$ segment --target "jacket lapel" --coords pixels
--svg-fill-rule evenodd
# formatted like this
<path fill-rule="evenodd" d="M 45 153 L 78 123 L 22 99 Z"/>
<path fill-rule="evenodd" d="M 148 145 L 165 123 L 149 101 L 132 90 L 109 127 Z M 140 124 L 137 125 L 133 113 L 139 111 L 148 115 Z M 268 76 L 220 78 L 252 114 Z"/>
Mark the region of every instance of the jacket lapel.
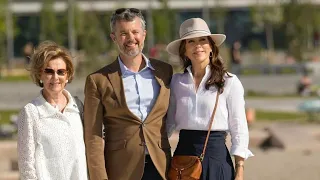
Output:
<path fill-rule="evenodd" d="M 127 111 L 133 116 L 135 120 L 141 121 L 139 118 L 130 111 L 126 102 L 126 100 L 124 90 L 122 79 L 122 75 L 118 59 L 115 60 L 109 67 L 109 71 L 108 75 L 110 82 L 111 83 L 118 101 L 120 107 L 126 108 Z"/>
<path fill-rule="evenodd" d="M 113 86 L 114 92 L 117 98 L 119 104 L 123 107 L 125 99 L 121 97 L 124 97 L 124 91 L 122 83 L 122 79 L 121 78 L 122 74 L 120 68 L 118 60 L 116 59 L 109 67 L 110 74 L 109 72 L 108 75 L 111 85 Z"/>
<path fill-rule="evenodd" d="M 162 102 L 162 98 L 165 93 L 166 88 L 164 84 L 163 79 L 160 77 L 163 77 L 163 72 L 161 72 L 159 67 L 157 67 L 157 65 L 152 63 L 152 60 L 151 62 L 152 66 L 156 69 L 153 71 L 155 78 L 159 84 L 160 86 L 160 88 L 158 96 L 156 101 L 146 120 L 148 120 L 148 117 L 155 112 L 158 108 L 158 107 Z"/>

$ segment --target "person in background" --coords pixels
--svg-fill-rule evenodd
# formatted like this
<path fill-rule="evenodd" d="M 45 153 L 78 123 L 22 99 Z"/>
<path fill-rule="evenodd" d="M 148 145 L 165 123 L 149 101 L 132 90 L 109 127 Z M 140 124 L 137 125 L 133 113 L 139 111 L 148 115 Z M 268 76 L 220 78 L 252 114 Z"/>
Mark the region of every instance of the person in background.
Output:
<path fill-rule="evenodd" d="M 74 68 L 72 62 L 72 58 L 67 50 L 53 42 L 47 41 L 41 43 L 32 55 L 29 69 L 33 82 L 41 88 L 39 96 L 23 107 L 18 118 L 18 161 L 20 176 L 21 180 L 33 179 L 46 180 L 87 180 L 87 170 L 83 132 L 83 127 L 78 107 L 71 94 L 65 89 L 66 83 L 71 83 L 74 73 Z"/>
<path fill-rule="evenodd" d="M 231 56 L 231 69 L 232 73 L 237 74 L 237 75 L 241 73 L 241 65 L 242 61 L 241 56 L 241 50 L 240 52 L 241 47 L 241 43 L 239 41 L 235 41 L 232 45 L 230 52 Z"/>
<path fill-rule="evenodd" d="M 32 53 L 33 53 L 34 47 L 32 42 L 28 42 L 23 48 L 23 53 L 25 60 L 25 64 L 28 65 L 29 65 Z"/>
<path fill-rule="evenodd" d="M 297 91 L 299 95 L 304 96 L 310 96 L 312 91 L 311 92 L 312 81 L 308 74 L 309 73 L 304 73 L 302 77 L 300 79 L 297 86 Z"/>
<path fill-rule="evenodd" d="M 240 81 L 237 76 L 227 72 L 222 62 L 223 62 L 219 54 L 219 46 L 223 43 L 226 37 L 224 34 L 212 34 L 205 21 L 200 18 L 191 18 L 183 22 L 180 27 L 180 38 L 168 44 L 167 51 L 173 55 L 179 56 L 184 68 L 184 72 L 180 73 L 174 74 L 171 83 L 171 93 L 167 121 L 167 130 L 170 134 L 175 130 L 180 130 L 179 137 L 179 141 L 176 149 L 173 155 L 190 155 L 199 157 L 202 152 L 209 127 L 211 117 L 216 100 L 217 93 L 220 93 L 218 104 L 210 134 L 206 151 L 202 164 L 203 170 L 201 176 L 201 180 L 213 180 L 217 179 L 232 180 L 243 180 L 244 174 L 244 160 L 253 155 L 248 148 L 249 136 L 245 112 L 244 90 Z M 230 132 L 232 144 L 231 149 L 231 153 L 235 158 L 235 172 L 231 157 L 225 143 L 226 132 Z"/>
<path fill-rule="evenodd" d="M 162 61 L 147 58 L 142 52 L 144 45 L 146 34 L 146 23 L 140 10 L 133 8 L 119 8 L 112 13 L 110 24 L 111 32 L 110 36 L 117 47 L 119 51 L 119 55 L 114 62 L 91 74 L 87 77 L 85 87 L 84 115 L 85 139 L 90 179 L 95 180 L 109 179 L 116 180 L 159 180 L 166 179 L 166 172 L 168 168 L 171 157 L 170 146 L 166 130 L 166 115 L 169 103 L 170 91 L 169 87 L 173 71 L 172 66 Z"/>

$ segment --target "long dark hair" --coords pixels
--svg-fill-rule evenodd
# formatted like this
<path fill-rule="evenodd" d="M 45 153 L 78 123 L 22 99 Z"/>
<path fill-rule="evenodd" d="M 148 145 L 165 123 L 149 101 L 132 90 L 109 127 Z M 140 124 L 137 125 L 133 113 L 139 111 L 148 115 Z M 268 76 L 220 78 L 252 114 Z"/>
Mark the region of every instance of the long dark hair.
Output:
<path fill-rule="evenodd" d="M 209 58 L 210 59 L 209 66 L 210 64 L 211 73 L 209 79 L 205 82 L 205 87 L 207 91 L 211 86 L 213 86 L 217 87 L 220 91 L 221 94 L 224 90 L 224 85 L 225 81 L 224 76 L 226 73 L 228 77 L 231 77 L 228 73 L 222 61 L 222 59 L 219 54 L 219 50 L 215 43 L 214 42 L 211 37 L 207 37 L 212 50 L 212 51 Z M 191 61 L 189 58 L 185 56 L 186 48 L 185 49 L 186 44 L 186 40 L 181 40 L 183 41 L 180 43 L 179 52 L 180 59 L 183 63 L 183 67 L 185 71 L 188 66 L 192 65 Z"/>

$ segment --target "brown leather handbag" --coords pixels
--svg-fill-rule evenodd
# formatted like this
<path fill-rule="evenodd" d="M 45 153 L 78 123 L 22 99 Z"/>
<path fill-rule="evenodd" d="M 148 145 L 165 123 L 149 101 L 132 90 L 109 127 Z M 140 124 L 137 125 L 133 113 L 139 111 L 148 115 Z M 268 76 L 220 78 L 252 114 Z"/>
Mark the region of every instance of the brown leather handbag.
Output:
<path fill-rule="evenodd" d="M 202 170 L 202 166 L 201 162 L 202 162 L 204 157 L 208 140 L 210 133 L 211 128 L 213 123 L 214 117 L 217 107 L 217 106 L 220 93 L 219 89 L 217 92 L 216 100 L 209 127 L 204 146 L 202 153 L 200 156 L 201 157 L 195 156 L 177 155 L 172 157 L 170 168 L 168 174 L 168 176 L 169 180 L 199 180 L 201 176 Z"/>

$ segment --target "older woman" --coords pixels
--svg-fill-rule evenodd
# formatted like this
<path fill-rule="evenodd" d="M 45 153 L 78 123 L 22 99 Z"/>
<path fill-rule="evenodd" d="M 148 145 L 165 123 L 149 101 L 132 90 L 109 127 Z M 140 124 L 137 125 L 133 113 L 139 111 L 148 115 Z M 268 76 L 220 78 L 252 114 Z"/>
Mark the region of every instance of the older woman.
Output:
<path fill-rule="evenodd" d="M 171 54 L 179 56 L 184 66 L 184 73 L 175 74 L 171 82 L 171 93 L 167 124 L 169 133 L 175 129 L 180 131 L 178 144 L 174 154 L 175 155 L 201 156 L 204 146 L 208 130 L 210 129 L 209 139 L 202 163 L 202 169 L 201 179 L 204 180 L 243 180 L 244 160 L 253 155 L 248 148 L 249 138 L 247 123 L 245 113 L 244 90 L 240 80 L 234 75 L 226 71 L 219 54 L 218 46 L 222 44 L 226 37 L 224 34 L 211 34 L 211 33 L 205 21 L 199 18 L 192 18 L 183 22 L 180 27 L 180 39 L 171 42 L 167 47 L 167 51 Z M 226 132 L 230 132 L 232 144 L 231 153 L 235 158 L 235 172 L 231 157 L 225 143 Z M 212 126 L 210 126 L 210 121 L 216 101 L 218 102 Z M 216 94 L 219 93 L 219 98 Z"/>
<path fill-rule="evenodd" d="M 39 96 L 23 107 L 20 113 L 18 121 L 18 158 L 20 177 L 22 180 L 27 179 L 52 180 L 87 180 L 87 171 L 83 130 L 81 119 L 77 105 L 70 93 L 65 89 L 66 83 L 71 83 L 74 73 L 74 68 L 72 62 L 72 58 L 67 50 L 52 42 L 47 41 L 40 44 L 31 57 L 30 72 L 33 81 L 36 85 L 41 87 Z"/>

